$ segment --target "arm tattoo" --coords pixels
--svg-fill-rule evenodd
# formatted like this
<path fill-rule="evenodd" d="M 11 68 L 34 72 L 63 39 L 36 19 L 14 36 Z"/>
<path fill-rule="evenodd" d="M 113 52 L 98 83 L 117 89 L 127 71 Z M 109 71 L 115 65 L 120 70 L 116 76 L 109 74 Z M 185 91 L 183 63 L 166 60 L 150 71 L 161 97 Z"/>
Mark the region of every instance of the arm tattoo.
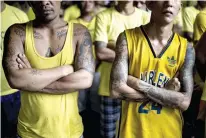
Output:
<path fill-rule="evenodd" d="M 16 57 L 17 55 L 15 51 L 15 41 L 10 35 L 10 30 L 8 30 L 8 34 L 7 32 L 6 36 L 4 40 L 4 42 L 5 48 L 4 53 L 3 57 L 4 55 L 3 61 L 4 59 L 4 64 L 3 64 L 6 69 L 5 70 L 4 69 L 5 73 L 10 73 L 13 68 L 18 68 L 17 62 L 16 61 Z M 11 45 L 12 48 L 9 48 L 5 45 Z"/>
<path fill-rule="evenodd" d="M 57 36 L 60 41 L 61 37 L 66 36 L 67 32 L 67 29 L 62 30 L 57 32 Z"/>
<path fill-rule="evenodd" d="M 37 39 L 43 39 L 43 36 L 38 32 L 34 30 L 34 38 Z"/>
<path fill-rule="evenodd" d="M 31 70 L 30 74 L 35 75 L 42 75 L 40 71 L 36 69 L 31 69 Z"/>
<path fill-rule="evenodd" d="M 185 92 L 185 95 L 190 97 L 192 96 L 193 88 L 193 69 L 195 61 L 195 52 L 193 46 L 189 45 L 188 46 L 185 59 L 183 66 L 180 71 L 180 81 L 181 81 L 183 85 L 182 87 Z"/>
<path fill-rule="evenodd" d="M 14 29 L 15 34 L 21 37 L 25 36 L 25 29 L 21 26 L 16 26 L 15 31 Z"/>
<path fill-rule="evenodd" d="M 128 56 L 127 43 L 126 38 L 124 33 L 121 33 L 117 40 L 116 56 L 113 64 L 111 75 L 111 87 L 112 89 L 116 89 L 116 88 L 120 87 L 121 83 L 125 83 L 127 82 L 128 72 Z"/>
<path fill-rule="evenodd" d="M 188 45 L 186 53 L 185 60 L 183 66 L 180 71 L 180 76 L 181 80 L 180 80 L 182 85 L 183 91 L 182 93 L 173 91 L 171 90 L 167 90 L 163 88 L 159 88 L 151 85 L 144 82 L 147 85 L 140 85 L 140 90 L 146 93 L 147 96 L 154 101 L 166 106 L 176 107 L 180 107 L 185 101 L 190 102 L 193 90 L 193 68 L 195 60 L 195 54 L 194 49 L 192 46 Z"/>
<path fill-rule="evenodd" d="M 79 41 L 79 45 L 77 49 L 76 57 L 78 57 L 75 60 L 75 68 L 78 69 L 85 69 L 93 74 L 94 73 L 95 65 L 93 57 L 92 48 L 92 43 L 90 34 L 87 29 L 86 31 L 83 32 L 85 33 L 81 35 L 83 35 L 81 40 Z"/>

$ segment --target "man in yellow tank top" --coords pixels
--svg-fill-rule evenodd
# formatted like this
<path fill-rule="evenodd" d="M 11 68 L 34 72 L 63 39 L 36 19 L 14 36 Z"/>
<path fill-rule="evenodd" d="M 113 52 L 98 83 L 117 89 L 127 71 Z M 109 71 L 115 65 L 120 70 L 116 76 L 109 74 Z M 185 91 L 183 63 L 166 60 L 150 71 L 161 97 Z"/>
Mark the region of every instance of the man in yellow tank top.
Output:
<path fill-rule="evenodd" d="M 111 80 L 110 84 L 111 88 L 111 93 L 115 99 L 116 98 L 123 99 L 122 106 L 121 118 L 119 122 L 118 138 L 182 138 L 182 129 L 183 121 L 181 116 L 181 112 L 187 109 L 190 103 L 191 97 L 193 90 L 193 72 L 192 74 L 195 59 L 195 55 L 193 47 L 187 44 L 187 40 L 172 31 L 173 25 L 173 21 L 179 10 L 181 5 L 180 0 L 175 1 L 171 0 L 169 1 L 154 1 L 147 2 L 148 8 L 152 11 L 151 18 L 151 22 L 147 25 L 127 30 L 119 35 L 116 46 L 116 57 L 113 64 L 111 75 Z M 176 77 L 179 72 L 180 82 Z M 180 92 L 179 90 L 180 86 L 183 86 Z"/>
<path fill-rule="evenodd" d="M 59 17 L 60 9 L 60 1 L 34 1 L 30 3 L 36 16 L 36 19 L 25 24 L 16 24 L 10 27 L 6 33 L 4 57 L 3 58 L 3 65 L 7 79 L 11 87 L 21 90 L 21 106 L 18 119 L 18 133 L 21 138 L 34 138 L 38 137 L 53 138 L 81 138 L 83 131 L 83 129 L 81 117 L 79 116 L 77 103 L 78 95 L 77 91 L 80 89 L 85 89 L 91 86 L 93 78 L 94 68 L 94 62 L 92 52 L 92 44 L 91 37 L 87 29 L 83 26 L 79 24 L 68 23 L 64 21 Z"/>

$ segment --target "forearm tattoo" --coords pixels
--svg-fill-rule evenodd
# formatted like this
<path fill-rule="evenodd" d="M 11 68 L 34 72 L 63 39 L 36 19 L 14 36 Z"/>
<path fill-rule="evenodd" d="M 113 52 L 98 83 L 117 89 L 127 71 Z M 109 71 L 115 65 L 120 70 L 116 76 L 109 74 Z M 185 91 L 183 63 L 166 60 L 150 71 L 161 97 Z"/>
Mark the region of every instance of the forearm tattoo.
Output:
<path fill-rule="evenodd" d="M 127 43 L 126 38 L 124 33 L 121 33 L 117 40 L 116 55 L 115 60 L 114 60 L 112 69 L 111 74 L 111 85 L 110 85 L 112 89 L 117 89 L 115 88 L 121 87 L 119 86 L 123 83 L 125 83 L 127 82 L 128 72 L 128 56 Z"/>
<path fill-rule="evenodd" d="M 180 71 L 180 79 L 182 86 L 183 93 L 182 91 L 182 93 L 164 89 L 165 88 L 158 88 L 154 86 L 150 86 L 143 88 L 146 89 L 141 91 L 145 91 L 147 96 L 151 99 L 163 105 L 174 107 L 176 107 L 180 106 L 185 99 L 190 101 L 192 95 L 193 89 L 193 68 L 195 60 L 195 55 L 194 48 L 191 46 L 189 44 L 186 53 L 186 55 L 184 63 Z"/>

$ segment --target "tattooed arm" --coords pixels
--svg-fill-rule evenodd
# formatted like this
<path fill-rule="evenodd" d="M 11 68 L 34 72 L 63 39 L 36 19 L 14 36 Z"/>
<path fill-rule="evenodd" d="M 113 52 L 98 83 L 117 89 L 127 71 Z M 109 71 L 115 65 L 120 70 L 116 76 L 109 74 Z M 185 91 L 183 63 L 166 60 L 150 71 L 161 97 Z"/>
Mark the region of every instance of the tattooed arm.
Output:
<path fill-rule="evenodd" d="M 172 90 L 168 90 L 164 88 L 159 88 L 155 86 L 149 84 L 136 78 L 133 78 L 133 88 L 142 92 L 149 98 L 156 102 L 165 106 L 171 106 L 169 107 L 179 108 L 182 110 L 187 110 L 188 107 L 190 103 L 193 90 L 193 68 L 195 60 L 195 55 L 194 48 L 190 45 L 189 44 L 187 48 L 185 60 L 183 66 L 180 71 L 180 76 L 181 80 L 180 81 L 182 85 L 183 92 L 179 92 Z"/>
<path fill-rule="evenodd" d="M 110 87 L 111 95 L 115 98 L 119 98 L 124 100 L 139 101 L 146 100 L 146 98 L 144 94 L 132 88 L 127 85 L 128 75 L 128 54 L 127 43 L 126 38 L 124 33 L 121 33 L 118 38 L 117 40 L 116 49 L 116 56 L 113 65 L 111 73 Z"/>
<path fill-rule="evenodd" d="M 33 91 L 37 91 L 45 87 L 46 86 L 62 77 L 67 76 L 70 72 L 70 67 L 66 66 L 63 66 L 55 68 L 50 69 L 40 70 L 32 68 L 19 69 L 18 66 L 19 66 L 16 60 L 20 60 L 18 58 L 19 53 L 23 54 L 24 53 L 24 49 L 25 31 L 25 26 L 21 25 L 13 25 L 7 30 L 4 41 L 4 47 L 3 64 L 4 70 L 8 81 L 11 87 L 14 88 L 22 90 Z"/>
<path fill-rule="evenodd" d="M 77 90 L 89 88 L 92 84 L 93 78 L 93 74 L 95 70 L 95 65 L 93 56 L 92 51 L 92 43 L 90 34 L 87 29 L 84 26 L 75 24 L 77 25 L 74 26 L 74 39 L 77 39 L 77 44 L 75 56 L 75 64 L 74 66 L 75 72 L 72 73 L 62 79 L 59 80 L 49 85 L 42 90 L 42 91 L 49 92 L 54 92 L 65 93 L 77 91 Z"/>

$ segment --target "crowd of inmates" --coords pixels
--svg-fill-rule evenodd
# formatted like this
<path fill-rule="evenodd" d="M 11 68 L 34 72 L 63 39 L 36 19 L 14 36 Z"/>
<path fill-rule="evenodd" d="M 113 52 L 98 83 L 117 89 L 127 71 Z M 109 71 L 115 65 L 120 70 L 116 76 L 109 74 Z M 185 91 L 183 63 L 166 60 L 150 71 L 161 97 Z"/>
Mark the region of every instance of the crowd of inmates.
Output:
<path fill-rule="evenodd" d="M 116 5 L 124 3 L 124 1 L 112 1 L 108 0 L 104 1 L 62 1 L 61 2 L 61 10 L 60 17 L 66 21 L 75 23 L 79 23 L 87 27 L 91 35 L 93 46 L 93 53 L 96 63 L 96 68 L 92 85 L 89 89 L 79 90 L 78 104 L 79 112 L 82 118 L 84 129 L 83 138 L 99 138 L 104 137 L 113 138 L 115 135 L 116 123 L 110 123 L 118 121 L 119 113 L 121 109 L 121 101 L 110 98 L 109 89 L 110 74 L 111 66 L 114 60 L 115 43 L 119 34 L 126 29 L 137 27 L 148 23 L 150 20 L 151 11 L 146 7 L 146 1 L 142 0 L 138 1 L 133 1 L 131 5 L 135 7 L 135 14 L 125 15 L 114 9 Z M 183 112 L 184 124 L 182 132 L 183 138 L 201 138 L 205 137 L 206 105 L 206 83 L 205 79 L 206 73 L 206 38 L 204 34 L 206 30 L 206 1 L 182 1 L 181 9 L 178 14 L 174 22 L 173 31 L 179 34 L 183 37 L 187 39 L 188 43 L 192 44 L 196 51 L 196 62 L 194 70 L 194 89 L 190 106 L 187 110 Z M 1 134 L 2 138 L 12 138 L 17 137 L 17 129 L 18 115 L 21 104 L 20 100 L 21 91 L 15 89 L 11 89 L 6 80 L 2 66 L 1 67 Z M 1 1 L 1 60 L 3 55 L 4 46 L 3 42 L 6 30 L 15 23 L 24 23 L 35 19 L 35 15 L 28 1 Z M 138 24 L 129 25 L 137 18 L 138 18 Z M 196 47 L 202 36 L 202 46 Z M 124 22 L 127 20 L 126 26 L 121 26 L 121 21 Z M 113 118 L 109 120 L 111 114 Z M 116 107 L 111 109 L 110 106 Z M 107 16 L 111 14 L 111 18 Z M 110 27 L 115 29 L 109 29 Z"/>

